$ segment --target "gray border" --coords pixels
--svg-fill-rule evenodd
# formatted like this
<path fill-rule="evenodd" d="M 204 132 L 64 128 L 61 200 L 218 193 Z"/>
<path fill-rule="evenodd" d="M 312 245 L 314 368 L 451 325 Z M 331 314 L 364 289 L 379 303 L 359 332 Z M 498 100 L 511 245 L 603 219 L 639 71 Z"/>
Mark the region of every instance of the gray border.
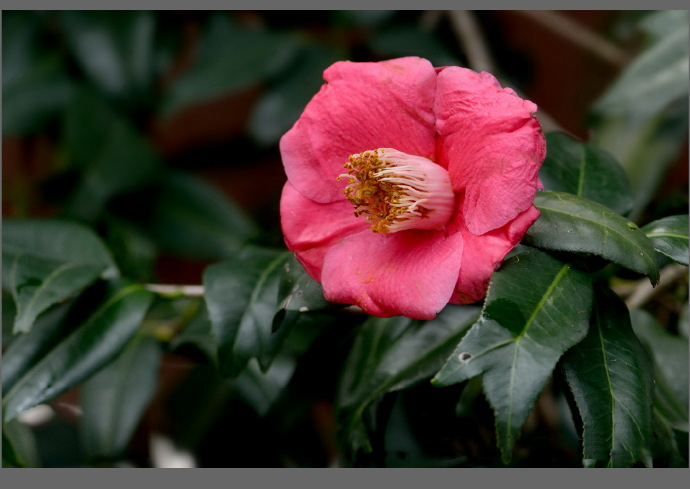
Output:
<path fill-rule="evenodd" d="M 550 487 L 556 486 L 581 487 L 584 482 L 595 481 L 602 484 L 620 484 L 649 487 L 655 484 L 687 480 L 688 469 L 668 469 L 661 472 L 661 481 L 658 472 L 616 469 L 607 471 L 574 469 L 527 469 L 504 471 L 497 469 L 474 469 L 459 472 L 453 469 L 352 469 L 341 471 L 322 469 L 213 469 L 177 472 L 135 469 L 24 469 L 20 471 L 2 469 L 1 479 L 4 487 L 35 487 L 39 484 L 55 484 L 60 478 L 79 487 L 121 487 L 127 482 L 136 487 L 145 487 L 152 482 L 186 488 L 199 484 L 199 479 L 232 487 L 237 481 L 254 483 L 250 486 L 261 487 L 303 485 L 311 484 L 315 487 L 351 487 L 356 484 L 378 485 L 382 482 L 408 487 L 422 487 L 438 481 L 460 486 L 491 487 L 495 485 Z M 113 8 L 118 9 L 130 8 L 201 9 L 285 9 L 287 5 L 276 2 L 224 2 L 207 0 L 193 3 L 175 1 L 166 3 L 125 1 L 113 4 L 78 1 L 51 2 L 47 1 L 4 0 L 3 9 L 34 10 Z M 423 7 L 437 9 L 449 8 L 510 9 L 520 8 L 545 9 L 553 8 L 554 2 L 533 1 L 517 4 L 506 2 L 462 2 L 448 0 L 425 3 Z M 421 8 L 417 2 L 397 3 L 368 1 L 351 1 L 339 8 L 355 9 L 376 7 L 386 9 L 392 7 L 415 10 Z M 687 9 L 685 2 L 640 2 L 626 3 L 625 7 L 638 9 L 663 8 Z M 587 8 L 619 10 L 620 2 L 580 2 L 576 3 L 578 9 Z M 296 5 L 291 1 L 290 7 L 300 9 L 325 9 L 322 3 L 301 1 Z"/>

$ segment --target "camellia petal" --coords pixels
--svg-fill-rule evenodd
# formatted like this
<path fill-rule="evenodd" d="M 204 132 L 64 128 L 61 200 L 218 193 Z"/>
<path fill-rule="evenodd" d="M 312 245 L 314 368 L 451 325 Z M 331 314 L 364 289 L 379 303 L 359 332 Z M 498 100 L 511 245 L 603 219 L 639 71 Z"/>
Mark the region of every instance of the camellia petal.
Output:
<path fill-rule="evenodd" d="M 309 103 L 298 121 L 280 140 L 280 149 L 287 177 L 302 195 L 318 202 L 332 202 L 343 198 L 342 190 L 344 184 L 334 185 L 336 177 L 343 172 L 343 166 L 350 155 L 377 148 L 390 147 L 409 154 L 428 157 L 433 156 L 435 151 L 435 120 L 432 109 L 436 90 L 436 71 L 427 60 L 411 57 L 376 63 L 337 62 L 324 72 L 325 84 Z"/>
<path fill-rule="evenodd" d="M 322 284 L 325 297 L 331 301 L 357 305 L 368 313 L 383 317 L 402 315 L 419 319 L 432 319 L 448 302 L 464 304 L 484 298 L 491 275 L 540 214 L 532 204 L 536 190 L 541 187 L 537 172 L 545 156 L 545 140 L 534 114 L 537 106 L 498 84 L 493 76 L 458 67 L 432 68 L 428 61 L 417 58 L 403 58 L 379 63 L 336 63 L 324 72 L 326 84 L 312 100 L 294 127 L 281 139 L 281 153 L 288 178 L 281 201 L 281 221 L 287 245 L 314 279 Z"/>
<path fill-rule="evenodd" d="M 463 244 L 461 232 L 446 238 L 442 231 L 407 231 L 389 234 L 376 234 L 369 231 L 364 231 L 334 245 L 326 255 L 322 274 L 324 293 L 327 300 L 358 305 L 367 312 L 382 317 L 401 315 L 417 319 L 433 319 L 448 303 L 453 292 L 461 265 Z"/>
<path fill-rule="evenodd" d="M 480 235 L 503 226 L 531 205 L 538 186 L 538 171 L 545 156 L 545 140 L 534 114 L 536 107 L 532 102 L 519 98 L 510 88 L 501 88 L 493 76 L 487 73 L 476 73 L 465 68 L 449 67 L 439 71 L 435 108 L 439 136 L 438 163 L 448 168 L 454 188 L 466 194 L 463 214 L 467 227 L 473 234 Z"/>
<path fill-rule="evenodd" d="M 478 236 L 470 232 L 461 220 L 456 220 L 446 231 L 451 232 L 459 231 L 463 237 L 463 263 L 473 265 L 461 267 L 457 283 L 450 302 L 456 304 L 467 304 L 475 302 L 485 297 L 491 275 L 500 265 L 507 254 L 515 245 L 519 243 L 523 235 L 540 215 L 536 207 L 532 205 L 514 219 L 502 227 Z M 458 207 L 463 208 L 463 203 L 461 199 L 458 203 Z"/>
<path fill-rule="evenodd" d="M 369 229 L 369 225 L 365 220 L 355 217 L 350 203 L 345 199 L 329 203 L 318 203 L 301 195 L 288 180 L 284 187 L 281 198 L 281 224 L 287 245 L 290 250 L 298 253 L 298 257 L 308 271 L 316 280 L 320 281 L 322 263 L 327 249 L 334 243 L 352 234 Z"/>

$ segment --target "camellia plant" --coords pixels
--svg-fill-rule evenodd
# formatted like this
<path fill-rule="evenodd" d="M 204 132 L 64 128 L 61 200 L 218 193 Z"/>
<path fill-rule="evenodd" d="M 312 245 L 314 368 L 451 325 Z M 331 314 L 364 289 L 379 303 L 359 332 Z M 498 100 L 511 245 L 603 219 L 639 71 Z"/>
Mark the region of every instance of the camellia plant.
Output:
<path fill-rule="evenodd" d="M 543 120 L 537 92 L 528 99 L 508 81 L 477 67 L 470 50 L 455 52 L 428 29 L 461 33 L 466 22 L 491 22 L 489 13 L 448 12 L 452 29 L 428 14 L 332 12 L 333 40 L 310 37 L 308 24 L 286 26 L 268 14 L 208 13 L 193 16 L 139 12 L 12 12 L 3 14 L 3 341 L 2 378 L 3 466 L 158 466 L 155 440 L 170 440 L 202 467 L 342 466 L 347 467 L 688 467 L 688 239 L 687 182 L 669 199 L 659 189 L 678 160 L 687 172 L 688 88 L 688 16 L 686 10 L 621 15 L 620 29 L 644 34 L 643 42 L 588 111 L 586 142 Z M 269 194 L 269 205 L 252 217 L 218 188 Z M 195 164 L 218 157 L 233 164 L 230 187 L 224 187 L 213 163 L 200 173 Z M 217 143 L 217 125 L 238 135 L 229 146 Z M 229 107 L 246 107 L 246 126 L 228 118 Z M 251 169 L 258 177 L 242 180 Z"/>

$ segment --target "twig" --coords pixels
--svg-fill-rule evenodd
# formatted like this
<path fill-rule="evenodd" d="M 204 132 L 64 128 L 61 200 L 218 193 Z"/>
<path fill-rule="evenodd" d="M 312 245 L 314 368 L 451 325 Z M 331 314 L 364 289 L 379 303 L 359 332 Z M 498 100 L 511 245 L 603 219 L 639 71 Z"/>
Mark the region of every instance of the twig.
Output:
<path fill-rule="evenodd" d="M 494 72 L 494 65 L 487 45 L 485 41 L 479 25 L 473 12 L 461 10 L 450 10 L 448 14 L 456 34 L 460 40 L 467 58 L 468 67 L 479 72 L 483 71 Z"/>
<path fill-rule="evenodd" d="M 515 10 L 516 13 L 523 15 L 537 22 L 557 34 L 592 53 L 602 59 L 616 66 L 621 67 L 625 66 L 629 62 L 630 57 L 626 52 L 597 33 L 574 21 L 562 14 L 554 11 L 532 10 Z"/>
<path fill-rule="evenodd" d="M 660 273 L 660 282 L 654 289 L 647 279 L 642 279 L 625 301 L 627 306 L 631 309 L 641 307 L 658 294 L 665 288 L 672 284 L 679 278 L 688 273 L 688 268 L 682 265 L 676 264 L 672 264 L 663 268 Z"/>
<path fill-rule="evenodd" d="M 144 284 L 144 288 L 155 293 L 165 296 L 174 297 L 182 296 L 191 297 L 204 297 L 204 286 L 200 285 L 181 285 L 159 284 Z"/>

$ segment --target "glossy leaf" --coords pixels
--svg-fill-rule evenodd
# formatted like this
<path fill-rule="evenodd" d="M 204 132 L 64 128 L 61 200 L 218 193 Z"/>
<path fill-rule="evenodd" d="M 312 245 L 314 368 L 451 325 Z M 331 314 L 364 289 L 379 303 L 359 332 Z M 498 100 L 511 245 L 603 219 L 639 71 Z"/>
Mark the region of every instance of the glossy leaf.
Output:
<path fill-rule="evenodd" d="M 74 305 L 74 300 L 53 307 L 44 313 L 36 322 L 31 330 L 30 334 L 24 334 L 17 337 L 3 353 L 2 360 L 2 389 L 3 395 L 32 367 L 69 331 L 70 325 L 63 320 Z"/>
<path fill-rule="evenodd" d="M 3 83 L 2 127 L 3 135 L 14 136 L 35 132 L 40 129 L 43 124 L 65 107 L 70 97 L 73 85 L 64 68 L 62 60 L 55 55 L 37 60 L 28 69 L 17 76 Z"/>
<path fill-rule="evenodd" d="M 308 46 L 303 48 L 289 69 L 279 75 L 273 83 L 264 93 L 254 107 L 249 122 L 249 132 L 260 143 L 265 145 L 277 143 L 280 138 L 297 120 L 311 98 L 316 94 L 323 83 L 323 71 L 329 66 L 343 57 L 333 50 L 315 46 Z"/>
<path fill-rule="evenodd" d="M 227 14 L 216 13 L 211 19 L 210 23 L 206 28 L 199 47 L 198 57 L 192 66 L 172 84 L 163 105 L 162 112 L 164 116 L 169 116 L 185 107 L 205 102 L 228 95 L 262 81 L 283 68 L 286 62 L 294 55 L 296 44 L 289 38 L 268 30 L 241 27 L 227 18 Z"/>
<path fill-rule="evenodd" d="M 40 467 L 40 461 L 35 439 L 32 429 L 22 424 L 16 419 L 7 423 L 2 423 L 2 468 L 20 468 L 29 467 L 33 468 Z"/>
<path fill-rule="evenodd" d="M 3 93 L 2 116 L 3 121 L 2 128 L 3 135 L 14 136 L 36 132 L 52 117 L 56 115 L 67 103 L 72 89 L 72 83 L 66 71 L 63 58 L 54 52 L 47 52 L 39 37 L 45 14 L 33 11 L 5 11 L 2 20 L 2 87 Z"/>
<path fill-rule="evenodd" d="M 251 359 L 243 372 L 232 382 L 231 386 L 244 401 L 255 409 L 260 416 L 266 415 L 285 388 L 292 377 L 297 363 L 295 359 L 287 355 L 278 355 L 271 363 L 270 367 L 264 372 L 256 359 Z"/>
<path fill-rule="evenodd" d="M 80 183 L 67 207 L 67 212 L 71 215 L 83 220 L 95 220 L 102 211 L 106 203 L 114 196 L 136 190 L 153 181 L 161 169 L 159 157 L 149 142 L 124 119 L 116 118 L 108 127 L 102 144 L 76 151 L 89 160 Z M 91 120 L 87 117 L 82 123 L 89 124 Z M 93 149 L 95 153 L 88 155 L 88 149 Z"/>
<path fill-rule="evenodd" d="M 481 374 L 485 393 L 495 412 L 498 444 L 506 463 L 510 460 L 513 445 L 538 396 L 563 353 L 586 336 L 592 300 L 591 281 L 589 275 L 542 252 L 532 250 L 518 255 L 505 262 L 502 268 L 493 274 L 486 300 L 481 316 L 464 337 L 446 363 L 433 380 L 434 384 L 442 386 L 454 384 Z"/>
<path fill-rule="evenodd" d="M 174 172 L 169 172 L 163 177 L 161 189 L 155 204 L 149 230 L 152 239 L 168 253 L 205 259 L 220 259 L 234 256 L 242 245 L 258 234 L 258 228 L 239 207 L 233 203 L 217 189 L 194 175 Z"/>
<path fill-rule="evenodd" d="M 629 467 L 637 461 L 643 461 L 647 466 L 651 463 L 649 453 L 652 434 L 652 408 L 654 387 L 653 366 L 644 348 L 632 331 L 626 305 L 609 289 L 601 289 L 597 291 L 589 332 L 586 338 L 567 353 L 563 362 L 566 378 L 575 399 L 583 424 L 584 459 L 588 465 L 594 460 L 603 462 L 607 467 Z"/>
<path fill-rule="evenodd" d="M 553 132 L 546 135 L 548 149 L 546 158 L 539 172 L 539 176 L 546 190 L 573 194 L 593 201 L 606 206 L 620 214 L 625 214 L 632 208 L 633 202 L 632 192 L 628 178 L 622 166 L 607 152 L 594 146 L 577 141 L 562 133 Z"/>
<path fill-rule="evenodd" d="M 110 289 L 107 300 L 81 324 L 73 330 L 49 351 L 18 379 L 4 396 L 2 401 L 3 421 L 9 421 L 27 409 L 53 398 L 82 381 L 113 359 L 135 333 L 144 317 L 154 295 L 137 285 L 121 285 L 119 281 L 110 283 Z"/>
<path fill-rule="evenodd" d="M 624 113 L 631 109 L 649 116 L 653 115 L 673 101 L 683 98 L 688 93 L 688 27 L 686 14 L 686 22 L 678 24 L 675 29 L 659 40 L 630 64 L 594 107 L 595 111 L 611 114 L 618 112 Z"/>
<path fill-rule="evenodd" d="M 345 365 L 339 385 L 336 403 L 336 415 L 353 454 L 362 449 L 367 452 L 372 451 L 367 428 L 375 404 L 385 393 L 405 388 L 433 375 L 442 365 L 462 335 L 473 322 L 479 312 L 479 308 L 472 306 L 458 306 L 448 305 L 433 321 L 418 321 L 403 317 L 385 319 L 370 317 L 360 328 Z"/>
<path fill-rule="evenodd" d="M 642 232 L 651 240 L 655 249 L 659 252 L 677 262 L 686 266 L 689 265 L 688 215 L 669 216 L 650 223 L 641 228 Z"/>
<path fill-rule="evenodd" d="M 60 11 L 60 18 L 68 44 L 81 68 L 91 81 L 105 93 L 123 99 L 129 97 L 143 96 L 153 81 L 153 41 L 155 29 L 155 16 L 151 11 Z"/>
<path fill-rule="evenodd" d="M 632 309 L 630 315 L 633 329 L 637 337 L 649 350 L 660 374 L 668 381 L 668 386 L 680 403 L 687 416 L 689 397 L 689 358 L 689 348 L 687 339 L 669 333 L 661 327 L 654 317 L 646 311 L 638 309 Z"/>
<path fill-rule="evenodd" d="M 604 206 L 571 194 L 546 191 L 537 193 L 534 204 L 542 214 L 526 234 L 523 243 L 538 248 L 595 254 L 613 262 L 648 276 L 654 286 L 659 280 L 659 272 L 652 243 L 636 225 Z"/>
<path fill-rule="evenodd" d="M 157 341 L 153 337 L 136 334 L 115 360 L 92 376 L 82 387 L 80 400 L 83 413 L 80 429 L 83 449 L 93 460 L 116 460 L 122 456 L 134 432 L 158 385 L 158 374 L 162 351 Z"/>
<path fill-rule="evenodd" d="M 635 204 L 630 217 L 637 220 L 657 191 L 668 170 L 677 160 L 679 153 L 686 144 L 688 127 L 688 11 L 677 12 L 669 17 L 669 13 L 659 11 L 649 15 L 640 25 L 648 32 L 648 46 L 623 73 L 595 105 L 592 123 L 592 141 L 614 155 L 626 169 L 631 181 L 635 197 Z"/>
<path fill-rule="evenodd" d="M 79 224 L 67 221 L 49 220 L 30 220 L 6 220 L 3 224 L 3 286 L 12 293 L 17 309 L 17 314 L 14 327 L 14 333 L 25 333 L 29 331 L 36 317 L 50 306 L 75 294 L 91 283 L 99 276 L 112 277 L 118 273 L 109 251 L 91 230 Z"/>
<path fill-rule="evenodd" d="M 271 340 L 273 318 L 279 306 L 279 297 L 278 293 L 283 266 L 289 254 L 284 252 L 247 246 L 235 258 L 208 267 L 204 273 L 205 299 L 217 344 L 219 369 L 222 376 L 235 377 L 240 373 L 250 359 L 266 355 L 272 350 Z"/>

